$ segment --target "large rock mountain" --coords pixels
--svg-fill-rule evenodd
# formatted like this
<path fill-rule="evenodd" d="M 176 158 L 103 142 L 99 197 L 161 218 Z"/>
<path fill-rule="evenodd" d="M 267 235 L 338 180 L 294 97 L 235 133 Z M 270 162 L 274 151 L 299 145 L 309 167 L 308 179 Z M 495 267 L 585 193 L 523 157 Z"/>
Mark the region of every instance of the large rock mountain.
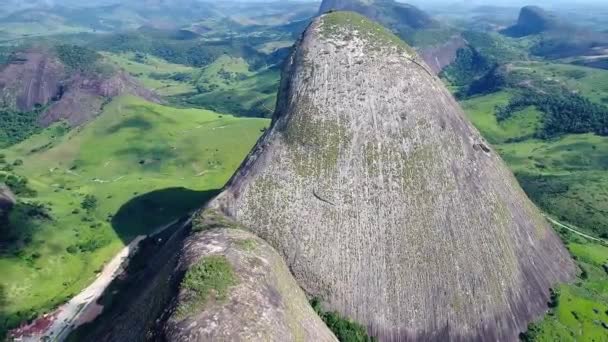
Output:
<path fill-rule="evenodd" d="M 560 23 L 556 16 L 537 6 L 526 6 L 521 9 L 517 23 L 503 31 L 504 34 L 516 37 L 520 37 L 537 34 L 558 28 Z"/>
<path fill-rule="evenodd" d="M 298 282 L 309 295 L 323 298 L 329 307 L 368 326 L 369 332 L 384 341 L 425 340 L 515 340 L 528 323 L 546 311 L 550 288 L 557 283 L 570 280 L 576 270 L 566 249 L 498 156 L 466 118 L 453 97 L 410 47 L 380 26 L 354 13 L 334 12 L 317 18 L 305 33 L 286 64 L 273 123 L 221 195 L 208 206 L 241 223 L 276 248 L 282 254 Z"/>
<path fill-rule="evenodd" d="M 387 27 L 397 28 L 404 26 L 414 29 L 423 29 L 437 26 L 437 22 L 432 19 L 428 14 L 414 6 L 407 4 L 397 2 L 393 0 L 323 0 L 319 12 L 321 14 L 334 10 L 341 11 L 351 11 L 356 12 L 382 24 Z"/>
<path fill-rule="evenodd" d="M 62 119 L 74 126 L 84 123 L 100 113 L 104 104 L 113 97 L 125 94 L 132 94 L 156 102 L 160 101 L 157 95 L 141 86 L 138 82 L 125 72 L 111 67 L 100 62 L 97 70 L 92 69 L 95 65 L 86 65 L 91 70 L 83 70 L 71 67 L 64 62 L 51 48 L 34 48 L 29 50 L 15 53 L 7 64 L 0 66 L 0 107 L 24 112 L 36 110 L 40 111 L 40 124 L 47 126 Z"/>

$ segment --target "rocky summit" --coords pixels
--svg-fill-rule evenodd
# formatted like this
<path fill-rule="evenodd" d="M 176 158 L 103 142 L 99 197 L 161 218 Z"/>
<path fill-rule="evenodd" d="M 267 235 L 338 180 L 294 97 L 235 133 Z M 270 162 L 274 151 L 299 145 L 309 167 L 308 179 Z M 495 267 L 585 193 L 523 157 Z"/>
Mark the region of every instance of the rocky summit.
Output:
<path fill-rule="evenodd" d="M 311 296 L 323 299 L 326 306 L 367 326 L 369 332 L 383 341 L 450 340 L 515 341 L 528 324 L 546 311 L 552 285 L 573 279 L 575 267 L 562 243 L 534 205 L 530 202 L 499 156 L 471 124 L 447 89 L 410 47 L 382 27 L 352 12 L 333 12 L 315 19 L 294 49 L 284 68 L 277 109 L 271 126 L 224 190 L 208 207 L 238 222 L 272 245 L 283 256 L 299 285 Z"/>
<path fill-rule="evenodd" d="M 351 11 L 356 12 L 382 24 L 388 27 L 392 27 L 398 30 L 399 28 L 404 26 L 413 29 L 422 29 L 435 27 L 438 23 L 431 18 L 428 14 L 414 6 L 407 4 L 397 2 L 393 0 L 323 0 L 319 12 L 321 14 L 334 10 L 339 11 Z"/>

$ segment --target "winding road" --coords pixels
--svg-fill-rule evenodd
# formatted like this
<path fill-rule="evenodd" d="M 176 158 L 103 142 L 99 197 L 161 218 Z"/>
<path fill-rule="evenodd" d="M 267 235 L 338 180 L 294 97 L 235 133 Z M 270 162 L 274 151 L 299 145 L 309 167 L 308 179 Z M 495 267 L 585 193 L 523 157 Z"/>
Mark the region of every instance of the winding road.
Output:
<path fill-rule="evenodd" d="M 593 241 L 599 242 L 603 244 L 608 244 L 608 241 L 588 235 L 576 229 L 571 226 L 566 225 L 552 218 L 546 214 L 542 214 L 547 220 L 556 225 L 560 227 L 568 230 L 578 235 L 586 238 Z"/>

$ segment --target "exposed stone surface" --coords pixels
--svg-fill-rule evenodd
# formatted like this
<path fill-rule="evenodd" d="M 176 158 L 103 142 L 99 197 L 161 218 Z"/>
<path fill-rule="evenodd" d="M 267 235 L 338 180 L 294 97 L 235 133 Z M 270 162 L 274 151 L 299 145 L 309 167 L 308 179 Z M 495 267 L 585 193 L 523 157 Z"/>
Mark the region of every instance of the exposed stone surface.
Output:
<path fill-rule="evenodd" d="M 74 126 L 87 122 L 97 115 L 102 111 L 104 103 L 114 97 L 126 94 L 134 95 L 148 100 L 154 102 L 160 102 L 159 97 L 149 90 L 141 86 L 133 78 L 123 71 L 119 71 L 108 77 L 99 76 L 95 77 L 80 75 L 75 75 L 71 77 L 66 88 L 59 101 L 53 103 L 43 114 L 39 121 L 46 126 L 63 119 Z"/>
<path fill-rule="evenodd" d="M 139 85 L 133 78 L 123 71 L 114 71 L 109 74 L 84 73 L 70 70 L 56 57 L 49 50 L 41 49 L 33 49 L 25 52 L 17 53 L 10 63 L 0 67 L 0 107 L 10 108 L 21 111 L 31 111 L 39 107 L 48 107 L 41 113 L 40 122 L 44 127 L 63 119 L 74 126 L 84 123 L 100 113 L 105 102 L 113 97 L 125 94 L 132 94 L 156 102 L 160 101 L 157 95 Z"/>
<path fill-rule="evenodd" d="M 226 258 L 232 267 L 236 278 L 236 284 L 228 289 L 227 297 L 221 300 L 210 299 L 183 318 L 173 310 L 164 330 L 166 339 L 170 341 L 337 341 L 333 334 L 325 325 L 309 304 L 307 298 L 294 279 L 281 256 L 268 244 L 251 233 L 238 229 L 215 228 L 192 236 L 186 242 L 180 268 L 184 272 L 201 259 L 213 256 L 221 256 Z M 177 304 L 188 299 L 188 292 L 183 289 L 179 292 Z M 220 227 L 226 225 L 206 222 L 209 227 Z"/>
<path fill-rule="evenodd" d="M 49 54 L 41 51 L 28 51 L 30 52 L 19 53 L 13 58 L 12 62 L 4 66 L 0 71 L 0 98 L 2 107 L 8 107 L 17 109 L 21 111 L 30 111 L 34 109 L 36 105 L 44 105 L 50 102 L 61 90 L 61 82 L 66 76 L 66 72 L 64 67 L 61 62 L 54 58 Z"/>
<path fill-rule="evenodd" d="M 420 51 L 420 55 L 435 74 L 439 74 L 444 68 L 454 62 L 457 56 L 458 50 L 467 46 L 467 41 L 462 36 L 458 35 L 451 38 L 447 41 L 441 44 L 434 46 L 425 48 Z"/>
<path fill-rule="evenodd" d="M 325 299 L 329 306 L 367 326 L 370 333 L 385 341 L 428 340 L 514 340 L 530 321 L 546 311 L 550 288 L 558 282 L 570 280 L 576 270 L 560 239 L 526 196 L 502 161 L 465 117 L 454 98 L 411 48 L 383 29 L 360 16 L 350 13 L 335 12 L 316 19 L 304 34 L 285 67 L 274 122 L 220 196 L 209 205 L 236 219 L 275 247 L 283 255 L 300 286 L 310 294 Z"/>

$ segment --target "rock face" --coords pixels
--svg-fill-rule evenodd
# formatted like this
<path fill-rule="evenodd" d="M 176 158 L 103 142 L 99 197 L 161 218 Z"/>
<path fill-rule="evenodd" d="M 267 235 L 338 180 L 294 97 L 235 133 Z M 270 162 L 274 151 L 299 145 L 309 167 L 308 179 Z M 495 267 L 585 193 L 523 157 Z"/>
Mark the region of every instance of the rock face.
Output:
<path fill-rule="evenodd" d="M 66 72 L 64 66 L 56 59 L 49 54 L 38 51 L 28 51 L 30 52 L 19 53 L 14 57 L 10 63 L 4 66 L 0 72 L 0 104 L 4 107 L 14 108 L 21 111 L 30 111 L 34 109 L 36 105 L 44 105 L 48 103 L 61 92 L 61 82 L 66 76 Z"/>
<path fill-rule="evenodd" d="M 192 304 L 192 291 L 182 284 L 176 306 L 165 326 L 164 337 L 169 341 L 337 341 L 334 335 L 325 325 L 311 307 L 304 293 L 298 286 L 281 256 L 265 242 L 251 233 L 238 229 L 229 229 L 232 223 L 212 213 L 206 213 L 204 226 L 209 227 L 218 227 L 191 236 L 186 242 L 181 262 L 181 268 L 186 274 L 198 264 L 203 263 L 207 260 L 224 261 L 233 274 L 234 282 L 226 291 L 225 299 L 206 298 L 205 302 Z M 188 310 L 180 310 L 184 306 Z"/>
<path fill-rule="evenodd" d="M 498 156 L 465 117 L 454 98 L 411 48 L 381 27 L 354 13 L 335 12 L 316 18 L 296 46 L 284 70 L 277 108 L 272 125 L 221 194 L 208 205 L 246 226 L 277 249 L 283 255 L 300 286 L 311 295 L 324 299 L 329 307 L 367 326 L 370 333 L 384 341 L 431 340 L 514 340 L 530 321 L 546 311 L 550 288 L 558 282 L 570 280 L 576 270 L 565 248 Z"/>
<path fill-rule="evenodd" d="M 84 75 L 79 74 L 73 76 L 67 81 L 68 85 L 64 89 L 59 100 L 52 103 L 40 118 L 40 123 L 45 126 L 49 125 L 60 120 L 66 120 L 71 126 L 76 126 L 89 121 L 97 115 L 103 110 L 103 105 L 110 99 L 114 97 L 126 94 L 134 95 L 148 100 L 154 102 L 160 102 L 160 98 L 151 91 L 140 86 L 136 80 L 123 71 L 119 71 L 109 77 Z"/>
<path fill-rule="evenodd" d="M 468 45 L 465 39 L 458 35 L 453 37 L 444 43 L 436 46 L 425 48 L 420 51 L 420 55 L 435 74 L 439 74 L 444 68 L 451 64 L 456 60 L 458 51 Z"/>
<path fill-rule="evenodd" d="M 428 14 L 414 6 L 407 4 L 397 2 L 393 0 L 323 0 L 319 11 L 320 15 L 332 10 L 343 11 L 351 11 L 356 12 L 382 24 L 387 27 L 392 27 L 405 26 L 415 29 L 421 29 L 434 27 L 438 24 Z"/>
<path fill-rule="evenodd" d="M 558 20 L 555 16 L 536 6 L 526 6 L 521 9 L 518 21 L 515 25 L 510 27 L 502 32 L 510 36 L 520 37 L 537 34 L 557 28 L 559 25 Z"/>
<path fill-rule="evenodd" d="M 40 122 L 44 127 L 63 119 L 74 126 L 84 123 L 101 112 L 104 103 L 113 97 L 125 94 L 132 94 L 156 102 L 161 101 L 154 93 L 142 87 L 131 77 L 123 71 L 114 71 L 109 74 L 86 73 L 69 70 L 52 52 L 42 49 L 35 49 L 25 52 L 17 53 L 10 63 L 0 68 L 0 107 L 10 108 L 21 111 L 31 111 L 38 108 L 44 108 L 41 114 Z"/>

